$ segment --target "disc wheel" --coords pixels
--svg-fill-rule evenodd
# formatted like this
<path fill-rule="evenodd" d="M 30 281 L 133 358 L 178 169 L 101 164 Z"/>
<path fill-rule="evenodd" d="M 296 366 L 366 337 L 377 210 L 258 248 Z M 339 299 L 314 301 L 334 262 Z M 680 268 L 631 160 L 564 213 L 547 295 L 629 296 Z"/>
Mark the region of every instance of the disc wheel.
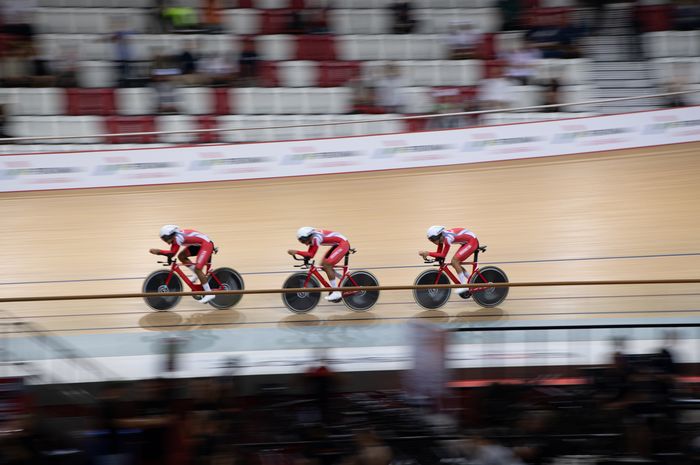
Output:
<path fill-rule="evenodd" d="M 502 303 L 505 299 L 509 291 L 509 287 L 491 287 L 481 290 L 472 291 L 472 297 L 476 303 L 484 307 L 495 307 Z M 486 282 L 491 283 L 507 283 L 508 279 L 505 273 L 499 268 L 491 266 L 487 266 L 476 270 L 469 279 L 469 284 L 477 284 Z"/>
<path fill-rule="evenodd" d="M 357 312 L 363 312 L 368 310 L 377 302 L 379 295 L 379 291 L 349 291 L 343 293 L 343 300 L 345 305 L 350 309 Z M 374 275 L 366 271 L 357 271 L 352 273 L 341 282 L 341 287 L 370 286 L 378 286 L 378 281 Z"/>
<path fill-rule="evenodd" d="M 182 283 L 179 277 L 166 270 L 160 270 L 152 273 L 145 279 L 142 290 L 145 293 L 155 293 L 178 292 L 182 292 Z M 150 296 L 143 298 L 147 305 L 155 310 L 161 311 L 165 311 L 170 309 L 177 305 L 182 296 Z M 166 283 L 170 275 L 170 280 Z"/>
<path fill-rule="evenodd" d="M 422 307 L 428 309 L 436 309 L 443 306 L 449 300 L 451 289 L 447 288 L 429 289 L 414 289 L 413 293 L 415 301 Z M 444 284 L 449 284 L 449 280 L 446 275 L 435 270 L 426 270 L 419 275 L 414 283 L 417 285 Z"/>
<path fill-rule="evenodd" d="M 302 291 L 304 292 L 283 293 L 282 298 L 283 302 L 288 309 L 294 313 L 299 314 L 309 313 L 318 303 L 321 297 L 321 293 L 317 291 Z M 304 287 L 308 274 L 300 272 L 292 275 L 284 282 L 283 289 L 294 288 L 319 288 L 320 284 L 316 278 L 312 275 Z"/>
<path fill-rule="evenodd" d="M 213 270 L 212 274 L 216 276 L 221 283 L 221 285 L 211 276 L 209 280 L 209 286 L 213 291 L 220 290 L 240 290 L 244 289 L 244 285 L 242 277 L 234 270 L 230 268 L 221 268 Z M 218 295 L 208 303 L 218 309 L 224 309 L 229 308 L 237 304 L 242 298 L 242 294 L 237 294 L 233 295 Z"/>

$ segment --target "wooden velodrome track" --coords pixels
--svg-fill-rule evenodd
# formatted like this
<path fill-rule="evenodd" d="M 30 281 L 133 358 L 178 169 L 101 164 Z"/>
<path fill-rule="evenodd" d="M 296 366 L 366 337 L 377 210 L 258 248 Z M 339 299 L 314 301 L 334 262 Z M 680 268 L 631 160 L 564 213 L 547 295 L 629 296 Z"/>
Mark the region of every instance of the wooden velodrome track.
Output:
<path fill-rule="evenodd" d="M 3 221 L 4 264 L 0 284 L 0 297 L 139 292 L 143 277 L 158 267 L 147 249 L 163 246 L 156 235 L 161 224 L 174 223 L 203 231 L 215 240 L 220 250 L 214 265 L 231 266 L 244 274 L 247 288 L 279 288 L 292 267 L 286 249 L 296 247 L 295 230 L 303 224 L 332 229 L 346 234 L 359 252 L 351 258 L 353 268 L 370 268 L 383 284 L 411 284 L 422 268 L 418 250 L 432 247 L 424 237 L 425 228 L 434 223 L 471 228 L 488 248 L 481 261 L 499 264 L 513 282 L 567 280 L 697 278 L 700 274 L 700 142 L 640 150 L 436 168 L 206 184 L 11 194 L 0 194 L 0 216 Z M 399 323 L 415 317 L 454 322 L 594 319 L 606 318 L 699 317 L 700 285 L 648 285 L 514 288 L 500 308 L 484 309 L 455 297 L 439 311 L 425 311 L 414 303 L 410 291 L 386 291 L 370 313 L 352 313 L 341 304 L 322 304 L 310 315 L 293 315 L 281 304 L 280 295 L 247 295 L 233 310 L 217 311 L 185 297 L 172 312 L 154 313 L 139 299 L 1 304 L 0 309 L 63 333 L 102 332 L 272 326 Z"/>

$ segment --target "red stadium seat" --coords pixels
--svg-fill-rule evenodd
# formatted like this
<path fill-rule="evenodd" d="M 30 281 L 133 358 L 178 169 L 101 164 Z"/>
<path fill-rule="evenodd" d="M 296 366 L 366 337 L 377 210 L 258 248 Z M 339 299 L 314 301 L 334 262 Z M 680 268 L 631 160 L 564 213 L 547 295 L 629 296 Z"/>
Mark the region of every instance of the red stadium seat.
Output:
<path fill-rule="evenodd" d="M 283 34 L 288 32 L 290 24 L 292 9 L 276 9 L 274 10 L 262 10 L 261 34 Z"/>
<path fill-rule="evenodd" d="M 306 35 L 296 37 L 296 55 L 295 59 L 300 60 L 327 61 L 332 61 L 336 60 L 335 43 L 332 35 Z"/>
<path fill-rule="evenodd" d="M 348 61 L 331 61 L 329 62 L 321 62 L 319 69 L 319 86 L 324 87 L 335 87 L 344 85 L 349 80 L 359 76 L 361 72 L 360 64 L 358 62 Z"/>
<path fill-rule="evenodd" d="M 260 63 L 260 69 L 259 76 L 261 81 L 261 85 L 265 87 L 275 87 L 279 86 L 279 81 L 277 71 L 277 62 L 271 61 L 264 61 Z"/>
<path fill-rule="evenodd" d="M 651 32 L 664 31 L 673 29 L 672 20 L 672 5 L 639 5 L 635 13 L 642 32 Z"/>
<path fill-rule="evenodd" d="M 217 128 L 218 126 L 216 117 L 212 116 L 201 116 L 197 118 L 197 120 L 199 129 L 210 129 Z M 198 133 L 197 138 L 197 143 L 214 143 L 219 142 L 219 133 L 215 132 L 207 132 L 203 133 Z"/>
<path fill-rule="evenodd" d="M 229 88 L 214 88 L 215 96 L 215 114 L 220 115 L 233 114 L 229 97 Z"/>
<path fill-rule="evenodd" d="M 151 116 L 110 116 L 105 119 L 107 130 L 109 134 L 122 133 L 147 132 L 156 131 L 155 117 Z M 157 142 L 157 136 L 153 135 L 143 135 L 141 136 L 130 136 L 108 137 L 106 143 L 153 143 Z"/>
<path fill-rule="evenodd" d="M 116 111 L 114 89 L 108 88 L 103 89 L 97 88 L 71 88 L 66 91 L 68 105 L 67 114 L 72 116 L 87 115 L 109 116 L 115 114 Z"/>

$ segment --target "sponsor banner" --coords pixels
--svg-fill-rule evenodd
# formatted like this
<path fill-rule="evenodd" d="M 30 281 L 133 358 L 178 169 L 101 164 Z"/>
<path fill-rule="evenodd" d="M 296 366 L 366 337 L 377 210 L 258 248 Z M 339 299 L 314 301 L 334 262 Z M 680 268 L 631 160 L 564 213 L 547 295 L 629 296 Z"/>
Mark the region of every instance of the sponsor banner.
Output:
<path fill-rule="evenodd" d="M 572 154 L 700 141 L 700 106 L 677 109 L 554 121 L 426 132 L 299 141 L 115 151 L 0 156 L 0 192 L 122 186 L 236 180 L 436 166 Z"/>

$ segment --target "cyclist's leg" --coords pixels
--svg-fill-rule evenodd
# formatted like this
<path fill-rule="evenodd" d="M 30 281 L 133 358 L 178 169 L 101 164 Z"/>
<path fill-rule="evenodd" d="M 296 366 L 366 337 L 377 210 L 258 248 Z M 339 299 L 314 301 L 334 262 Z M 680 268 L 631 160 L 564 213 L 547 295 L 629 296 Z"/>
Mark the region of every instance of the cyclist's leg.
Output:
<path fill-rule="evenodd" d="M 334 246 L 326 253 L 322 262 L 322 266 L 327 275 L 328 275 L 329 281 L 332 287 L 338 287 L 338 282 L 337 275 L 333 267 L 343 258 L 348 251 L 350 246 L 348 241 Z M 334 291 L 325 299 L 330 300 L 336 300 L 341 298 L 342 294 L 338 291 Z"/>
<path fill-rule="evenodd" d="M 454 255 L 452 259 L 451 264 L 455 270 L 460 283 L 465 284 L 467 283 L 467 277 L 462 262 L 466 260 L 475 252 L 478 247 L 478 240 L 473 237 L 470 241 L 462 245 Z M 458 295 L 463 295 L 469 292 L 469 288 L 464 288 L 457 291 Z"/>
<path fill-rule="evenodd" d="M 196 273 L 194 263 L 188 258 L 195 256 L 199 253 L 200 249 L 199 245 L 192 245 L 184 248 L 178 253 L 178 259 L 182 265 L 187 266 L 193 274 L 189 277 L 194 283 L 198 279 L 198 275 Z"/>
<path fill-rule="evenodd" d="M 202 244 L 196 258 L 195 271 L 205 291 L 210 291 L 211 289 L 206 278 L 206 276 L 203 269 L 209 261 L 213 251 L 213 243 L 205 243 L 207 244 Z M 206 295 L 199 301 L 202 303 L 206 303 L 215 298 L 215 295 Z"/>

